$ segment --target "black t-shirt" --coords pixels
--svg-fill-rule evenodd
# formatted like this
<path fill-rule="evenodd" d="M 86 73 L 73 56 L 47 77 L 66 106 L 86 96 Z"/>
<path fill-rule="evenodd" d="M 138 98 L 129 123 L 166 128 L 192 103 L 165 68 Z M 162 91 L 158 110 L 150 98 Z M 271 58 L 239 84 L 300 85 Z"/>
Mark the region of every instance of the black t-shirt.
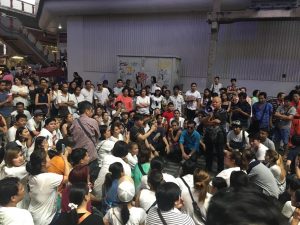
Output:
<path fill-rule="evenodd" d="M 249 103 L 247 102 L 239 102 L 230 108 L 234 109 L 232 110 L 239 108 L 244 112 L 250 115 L 251 113 L 251 107 Z M 241 121 L 243 123 L 247 122 L 249 118 L 249 117 L 246 116 L 238 112 L 233 112 L 231 118 L 232 121 L 237 120 Z"/>
<path fill-rule="evenodd" d="M 218 110 L 215 110 L 213 113 L 213 119 L 219 119 L 221 121 L 220 126 L 224 126 L 226 124 L 228 116 L 227 111 L 222 108 Z"/>
<path fill-rule="evenodd" d="M 296 147 L 291 149 L 290 150 L 288 154 L 287 160 L 291 160 L 290 170 L 291 174 L 295 174 L 295 162 L 296 158 L 300 152 L 300 147 Z"/>
<path fill-rule="evenodd" d="M 130 141 L 138 143 L 136 142 L 139 142 L 138 137 L 141 133 L 142 135 L 145 134 L 145 131 L 143 127 L 141 127 L 133 126 L 130 130 Z"/>
<path fill-rule="evenodd" d="M 81 225 L 103 225 L 103 218 L 97 215 L 91 214 L 83 220 L 80 224 Z M 69 220 L 69 216 L 71 216 L 67 213 L 62 213 L 59 218 L 55 225 L 67 225 Z M 79 221 L 80 217 L 84 215 L 84 213 L 79 213 L 78 212 L 77 217 Z"/>

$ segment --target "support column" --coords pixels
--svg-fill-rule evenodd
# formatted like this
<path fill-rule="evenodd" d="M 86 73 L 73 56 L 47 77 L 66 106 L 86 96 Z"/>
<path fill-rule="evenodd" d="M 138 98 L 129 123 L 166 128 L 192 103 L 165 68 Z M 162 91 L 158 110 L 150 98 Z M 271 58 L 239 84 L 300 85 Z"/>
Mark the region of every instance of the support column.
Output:
<path fill-rule="evenodd" d="M 208 61 L 207 76 L 206 87 L 210 88 L 211 83 L 212 84 L 214 76 L 213 72 L 214 64 L 216 59 L 217 47 L 218 38 L 219 28 L 219 24 L 217 20 L 217 13 L 221 11 L 221 0 L 214 0 L 213 3 L 213 11 L 211 15 L 212 15 L 211 30 L 210 37 L 209 50 Z"/>

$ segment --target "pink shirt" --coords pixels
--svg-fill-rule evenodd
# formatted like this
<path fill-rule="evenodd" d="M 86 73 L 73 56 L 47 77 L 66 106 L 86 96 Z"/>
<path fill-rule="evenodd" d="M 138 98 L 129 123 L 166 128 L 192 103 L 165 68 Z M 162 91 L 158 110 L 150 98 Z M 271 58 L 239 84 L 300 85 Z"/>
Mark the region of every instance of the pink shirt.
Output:
<path fill-rule="evenodd" d="M 133 110 L 133 102 L 132 98 L 128 96 L 126 97 L 125 97 L 121 94 L 119 95 L 118 96 L 115 101 L 117 101 L 115 102 L 119 101 L 123 102 L 125 109 L 129 112 Z"/>

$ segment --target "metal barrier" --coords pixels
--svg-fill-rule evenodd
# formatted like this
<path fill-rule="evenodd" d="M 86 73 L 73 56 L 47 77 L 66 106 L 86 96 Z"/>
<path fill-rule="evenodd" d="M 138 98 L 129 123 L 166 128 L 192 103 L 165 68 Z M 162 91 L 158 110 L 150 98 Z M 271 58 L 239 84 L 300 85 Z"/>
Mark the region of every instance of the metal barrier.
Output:
<path fill-rule="evenodd" d="M 21 0 L 0 0 L 0 6 L 6 8 L 14 10 L 23 12 L 23 13 L 35 15 L 36 13 L 35 6 L 36 5 L 25 2 Z"/>

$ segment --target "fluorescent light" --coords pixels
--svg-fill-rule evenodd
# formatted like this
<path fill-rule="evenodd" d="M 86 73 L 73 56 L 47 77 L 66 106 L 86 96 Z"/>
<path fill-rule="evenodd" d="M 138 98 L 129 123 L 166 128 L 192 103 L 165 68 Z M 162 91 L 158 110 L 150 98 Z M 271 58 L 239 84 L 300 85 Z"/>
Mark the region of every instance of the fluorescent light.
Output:
<path fill-rule="evenodd" d="M 58 29 L 62 29 L 61 23 L 60 25 L 59 23 Z"/>
<path fill-rule="evenodd" d="M 10 58 L 15 59 L 23 60 L 25 58 L 21 56 L 14 56 Z"/>

